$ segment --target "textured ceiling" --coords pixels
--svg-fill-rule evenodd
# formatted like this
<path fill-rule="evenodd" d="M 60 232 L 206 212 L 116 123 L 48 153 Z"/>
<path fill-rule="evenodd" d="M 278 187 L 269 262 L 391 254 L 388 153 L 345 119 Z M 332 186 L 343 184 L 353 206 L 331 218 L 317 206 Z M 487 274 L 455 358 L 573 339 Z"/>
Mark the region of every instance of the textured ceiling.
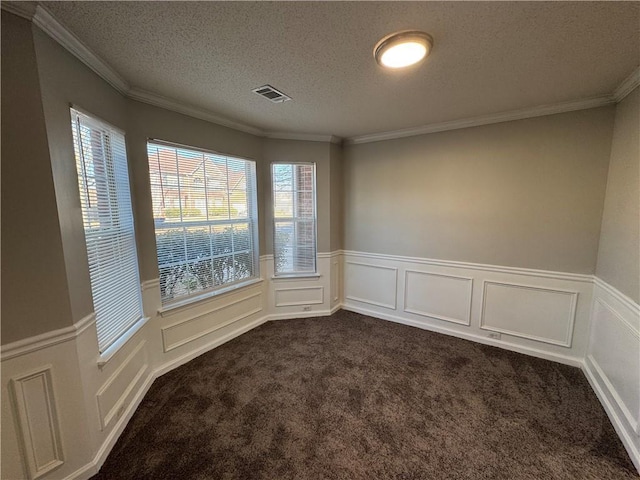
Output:
<path fill-rule="evenodd" d="M 211 111 L 220 116 L 266 130 L 352 137 L 610 94 L 640 63 L 640 3 L 634 2 L 136 2 L 42 2 L 50 12 L 123 77 L 131 86 Z M 373 59 L 372 48 L 386 34 L 405 29 L 424 30 L 434 36 L 434 49 L 426 62 L 404 71 L 383 71 Z M 250 90 L 268 83 L 288 94 L 294 101 L 274 105 Z"/>

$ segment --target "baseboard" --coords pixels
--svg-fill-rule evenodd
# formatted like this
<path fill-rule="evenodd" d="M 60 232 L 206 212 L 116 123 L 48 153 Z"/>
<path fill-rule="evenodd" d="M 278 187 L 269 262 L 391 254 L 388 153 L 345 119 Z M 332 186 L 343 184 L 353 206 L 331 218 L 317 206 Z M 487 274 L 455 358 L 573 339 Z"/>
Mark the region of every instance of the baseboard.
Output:
<path fill-rule="evenodd" d="M 516 352 L 572 366 L 581 368 L 583 364 L 582 359 L 575 357 L 549 352 L 525 346 L 503 341 L 498 341 L 485 337 L 471 333 L 462 332 L 447 328 L 428 324 L 404 318 L 394 315 L 379 312 L 346 303 L 342 305 L 343 309 L 377 318 L 415 327 L 426 330 L 451 336 Z"/>
<path fill-rule="evenodd" d="M 611 403 L 610 398 L 615 398 L 615 392 L 606 392 L 607 388 L 605 383 L 600 381 L 599 375 L 594 372 L 588 359 L 586 359 L 582 366 L 582 370 L 604 409 L 615 430 L 622 442 L 639 474 L 640 474 L 640 450 L 629 433 L 625 423 L 627 423 L 619 413 L 617 408 Z"/>
<path fill-rule="evenodd" d="M 305 312 L 279 313 L 271 314 L 264 317 L 266 321 L 272 321 L 293 319 L 304 318 L 309 318 L 329 316 L 339 310 L 343 306 L 340 304 L 338 304 L 329 310 L 321 310 Z"/>

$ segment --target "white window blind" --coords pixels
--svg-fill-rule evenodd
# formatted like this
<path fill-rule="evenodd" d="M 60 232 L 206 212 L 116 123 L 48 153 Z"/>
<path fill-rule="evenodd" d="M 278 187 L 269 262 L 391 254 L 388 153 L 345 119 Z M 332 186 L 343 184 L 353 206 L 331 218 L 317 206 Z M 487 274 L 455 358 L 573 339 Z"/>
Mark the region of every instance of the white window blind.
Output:
<path fill-rule="evenodd" d="M 316 273 L 316 206 L 315 163 L 273 163 L 272 168 L 272 185 L 274 205 L 274 262 L 276 275 Z"/>
<path fill-rule="evenodd" d="M 148 156 L 162 303 L 166 304 L 246 282 L 259 276 L 258 259 L 256 172 L 255 162 L 218 154 L 208 151 L 155 141 L 148 142 Z"/>
<path fill-rule="evenodd" d="M 72 127 L 76 164 L 91 284 L 96 320 L 99 349 L 101 354 L 142 317 L 142 304 L 126 152 L 124 135 L 107 124 L 71 108 Z"/>

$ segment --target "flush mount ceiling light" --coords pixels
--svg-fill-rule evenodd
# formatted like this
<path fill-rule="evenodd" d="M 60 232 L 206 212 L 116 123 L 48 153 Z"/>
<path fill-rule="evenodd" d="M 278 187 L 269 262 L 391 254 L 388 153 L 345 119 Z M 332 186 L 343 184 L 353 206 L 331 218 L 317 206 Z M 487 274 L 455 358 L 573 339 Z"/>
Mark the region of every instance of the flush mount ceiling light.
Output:
<path fill-rule="evenodd" d="M 406 67 L 417 63 L 427 56 L 428 56 L 433 46 L 433 39 L 429 34 L 419 31 L 402 31 L 387 36 L 378 42 L 374 49 L 374 56 L 376 60 L 381 66 L 394 69 Z"/>

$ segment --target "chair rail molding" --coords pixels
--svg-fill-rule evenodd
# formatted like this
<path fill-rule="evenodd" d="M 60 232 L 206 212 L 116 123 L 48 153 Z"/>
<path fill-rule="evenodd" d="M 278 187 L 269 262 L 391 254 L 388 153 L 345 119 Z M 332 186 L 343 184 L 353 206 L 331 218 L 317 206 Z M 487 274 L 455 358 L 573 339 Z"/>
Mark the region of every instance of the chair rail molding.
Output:
<path fill-rule="evenodd" d="M 80 334 L 85 330 L 95 324 L 95 313 L 92 312 L 73 325 L 16 341 L 0 347 L 0 361 L 2 361 L 17 357 L 75 339 Z"/>
<path fill-rule="evenodd" d="M 318 254 L 318 276 L 272 280 L 273 256 L 261 255 L 261 281 L 226 294 L 211 297 L 160 316 L 157 310 L 160 305 L 157 278 L 142 282 L 143 294 L 154 314 L 129 344 L 102 369 L 81 361 L 93 355 L 93 335 L 80 335 L 96 322 L 93 313 L 71 326 L 2 346 L 3 373 L 11 379 L 10 402 L 17 405 L 21 394 L 37 398 L 37 414 L 46 420 L 38 423 L 51 439 L 46 455 L 31 465 L 32 478 L 49 477 L 48 470 L 65 479 L 88 479 L 97 472 L 155 379 L 198 356 L 269 321 L 327 316 L 342 308 L 367 315 L 563 363 L 582 368 L 635 463 L 640 471 L 640 408 L 633 397 L 635 365 L 625 363 L 622 375 L 616 366 L 619 358 L 632 358 L 633 351 L 640 351 L 640 306 L 597 277 L 589 275 L 340 250 Z M 546 314 L 561 320 L 561 326 L 542 325 L 544 335 L 531 335 L 524 324 L 510 324 L 499 333 L 492 322 L 506 321 L 508 301 L 519 293 L 526 295 L 524 303 L 539 302 Z M 76 393 L 59 390 L 73 381 L 52 376 L 73 363 L 79 364 L 92 386 L 85 386 L 84 400 Z M 69 407 L 84 403 L 90 422 L 66 423 Z M 98 441 L 84 453 L 75 448 L 61 452 L 71 439 L 92 437 Z M 14 410 L 17 439 L 23 445 L 25 419 L 33 414 Z M 535 316 L 535 310 L 524 305 L 521 314 Z M 487 286 L 499 288 L 486 295 Z M 57 406 L 67 410 L 62 417 Z M 618 348 L 611 348 L 611 342 L 618 342 Z M 489 337 L 498 332 L 502 338 Z M 374 290 L 367 293 L 367 284 Z"/>

